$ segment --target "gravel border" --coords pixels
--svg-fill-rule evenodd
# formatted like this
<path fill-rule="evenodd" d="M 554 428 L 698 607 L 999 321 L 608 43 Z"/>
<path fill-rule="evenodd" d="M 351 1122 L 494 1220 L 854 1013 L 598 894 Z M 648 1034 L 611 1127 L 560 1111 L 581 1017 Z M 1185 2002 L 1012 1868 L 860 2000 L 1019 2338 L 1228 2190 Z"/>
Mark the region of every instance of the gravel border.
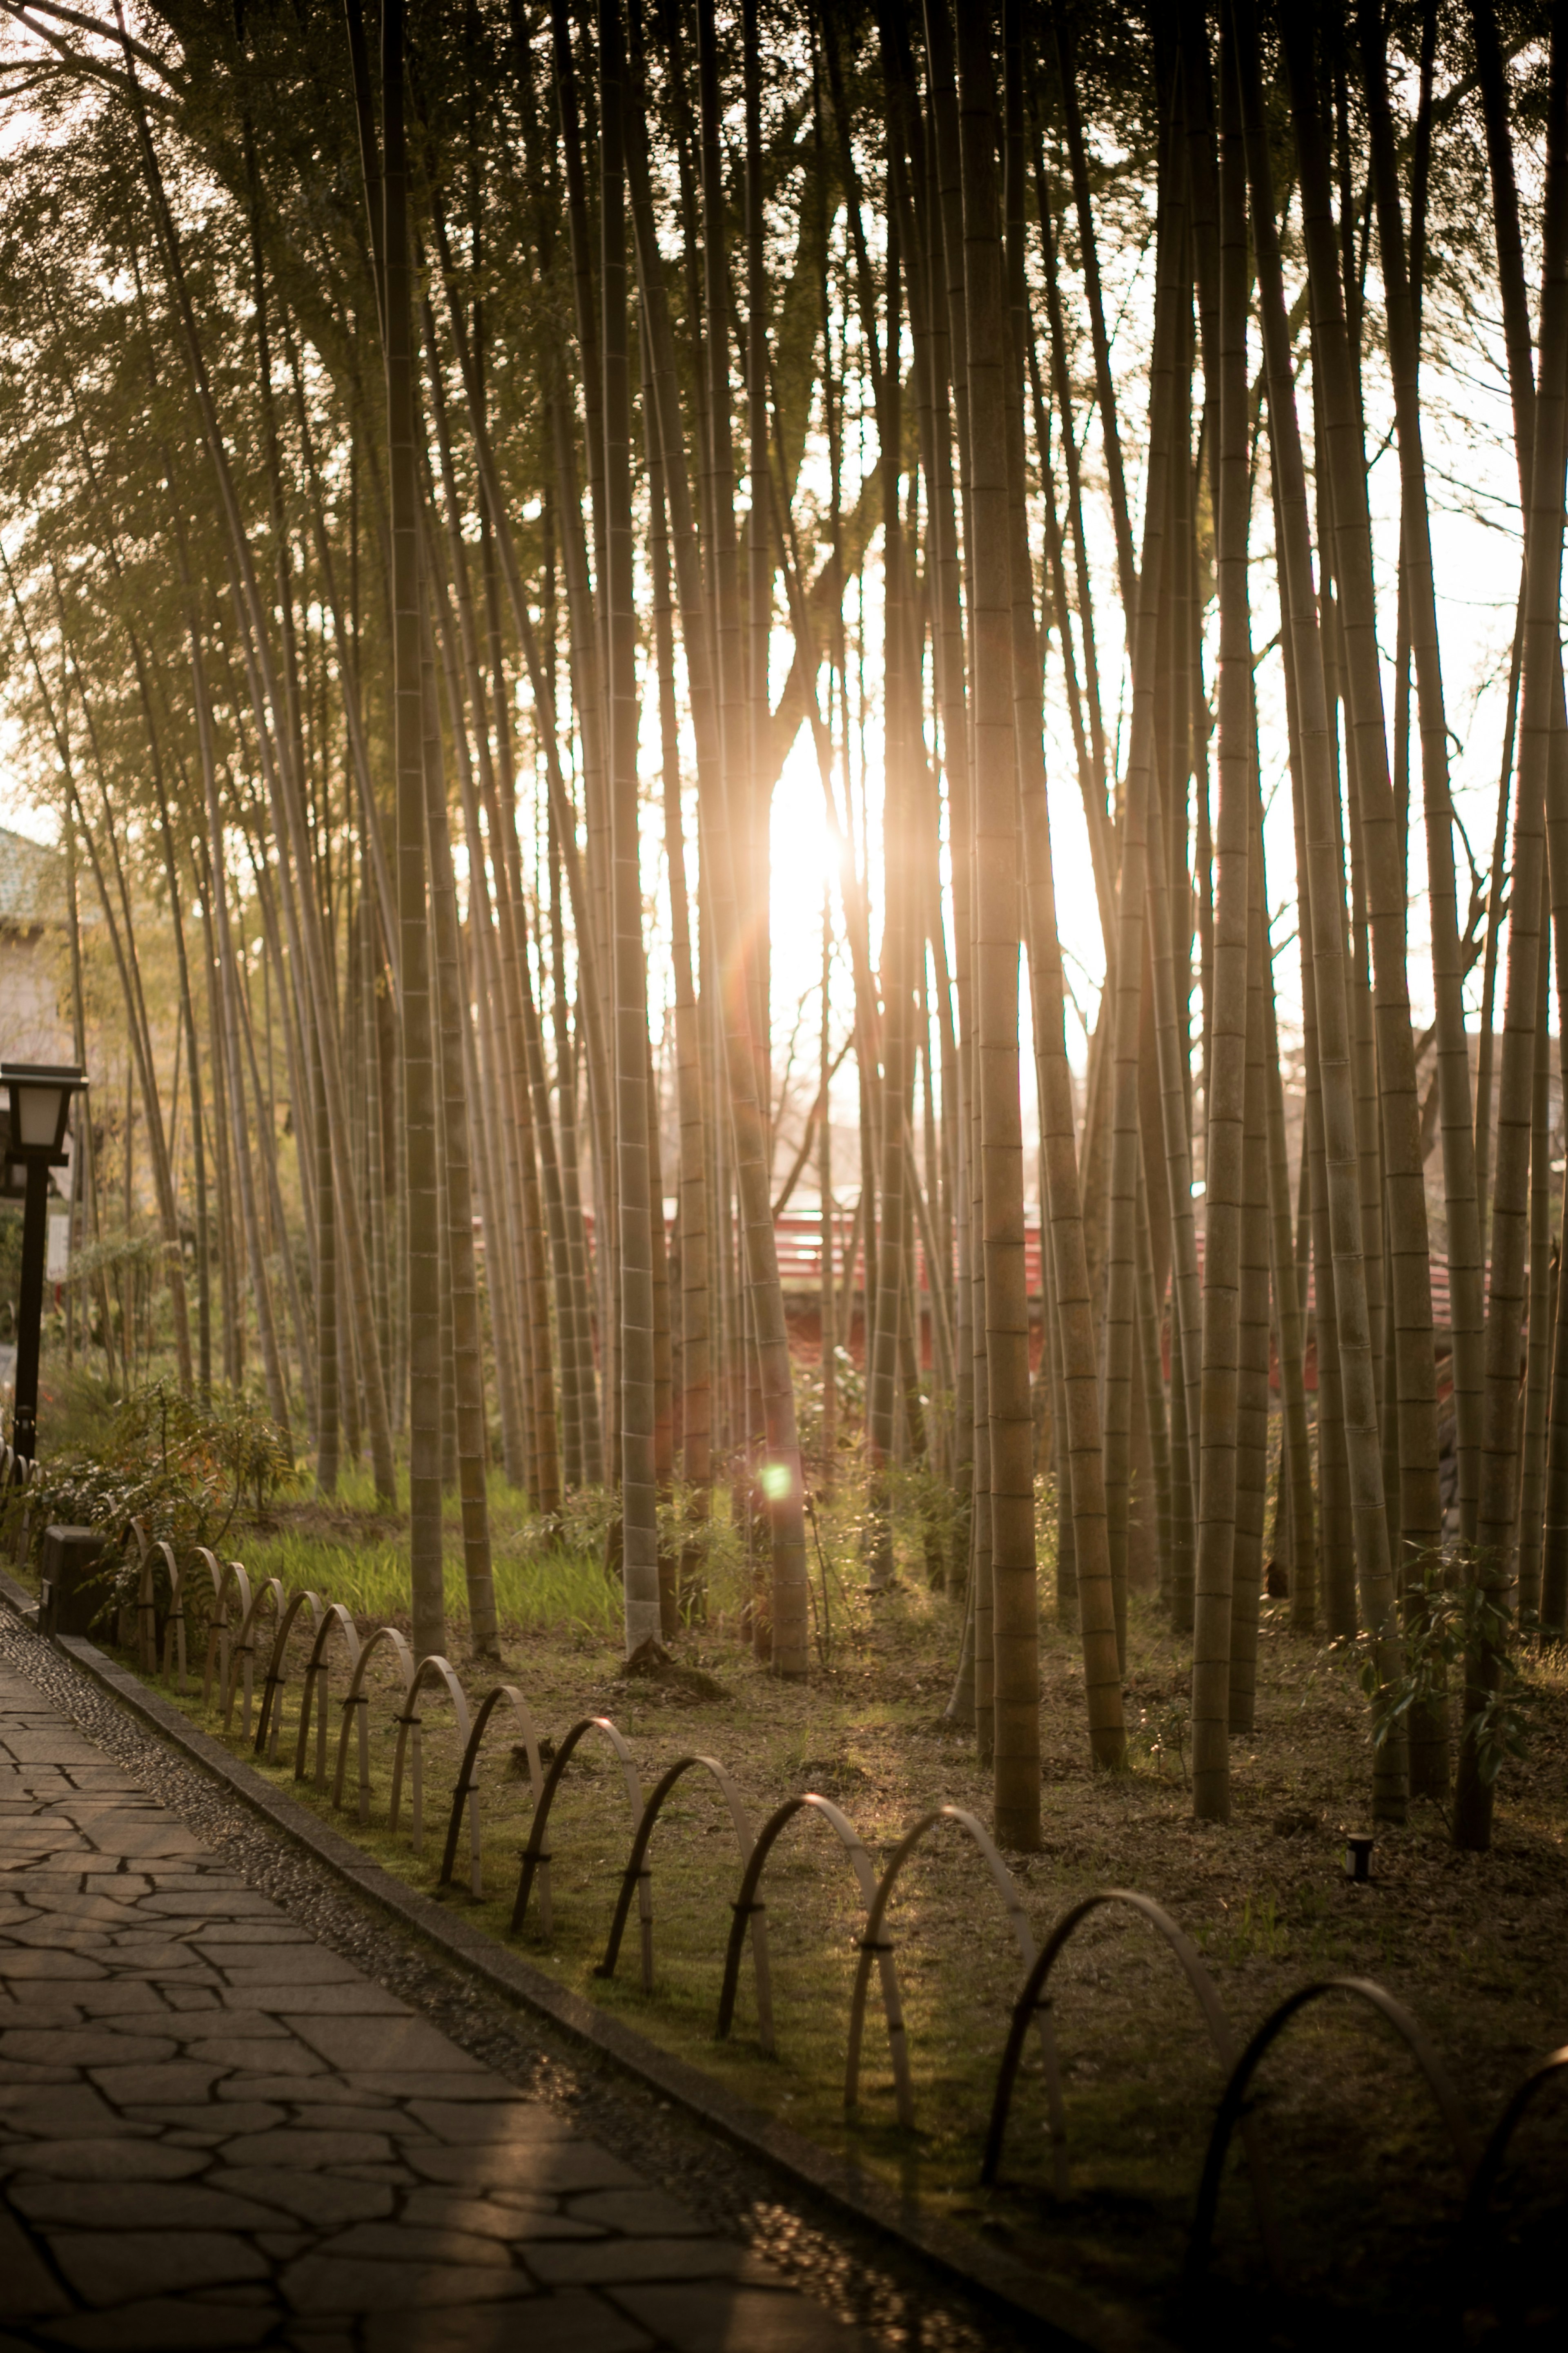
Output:
<path fill-rule="evenodd" d="M 529 2096 L 547 2101 L 816 2298 L 886 2346 L 931 2353 L 1068 2353 L 1086 2346 L 1119 2353 L 1155 2344 L 1148 2328 L 952 2227 L 921 2216 L 889 2190 L 751 2107 L 400 1883 L 233 1757 L 87 1641 L 47 1642 L 31 1625 L 32 1597 L 0 1572 L 0 1653 L 261 1893 Z"/>

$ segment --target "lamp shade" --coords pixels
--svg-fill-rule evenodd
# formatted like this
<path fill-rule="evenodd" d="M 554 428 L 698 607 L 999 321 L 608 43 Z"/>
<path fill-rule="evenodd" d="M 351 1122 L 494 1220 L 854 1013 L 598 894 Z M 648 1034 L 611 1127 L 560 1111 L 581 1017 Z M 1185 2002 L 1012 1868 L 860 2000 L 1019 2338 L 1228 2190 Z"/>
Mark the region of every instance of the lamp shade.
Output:
<path fill-rule="evenodd" d="M 64 1143 L 71 1100 L 88 1082 L 78 1066 L 0 1064 L 0 1082 L 8 1092 L 10 1118 L 9 1151 L 14 1159 L 39 1159 L 57 1164 L 64 1157 Z"/>

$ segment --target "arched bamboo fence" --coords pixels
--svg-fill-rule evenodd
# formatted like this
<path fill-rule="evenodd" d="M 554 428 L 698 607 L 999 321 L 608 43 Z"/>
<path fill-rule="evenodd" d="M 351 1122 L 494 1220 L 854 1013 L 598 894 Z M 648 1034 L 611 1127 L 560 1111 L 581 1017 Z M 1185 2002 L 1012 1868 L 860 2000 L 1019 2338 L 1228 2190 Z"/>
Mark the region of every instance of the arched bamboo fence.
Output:
<path fill-rule="evenodd" d="M 509 1927 L 521 1934 L 536 1883 L 542 1934 L 553 1933 L 548 1832 L 555 1795 L 582 1741 L 595 1734 L 612 1748 L 633 1833 L 597 1977 L 614 1976 L 635 1894 L 639 1911 L 642 1992 L 654 1994 L 650 1844 L 666 1802 L 685 1774 L 700 1768 L 715 1781 L 729 1812 L 742 1864 L 722 1968 L 717 2032 L 723 2040 L 733 2025 L 742 1948 L 751 1931 L 761 2049 L 775 2051 L 773 2000 L 762 1884 L 773 1849 L 789 1823 L 803 1813 L 819 1817 L 834 1833 L 854 1874 L 863 1916 L 848 2021 L 844 2106 L 858 2110 L 871 1967 L 879 1968 L 900 2126 L 913 2129 L 915 2111 L 906 2028 L 888 1915 L 904 1868 L 931 1833 L 952 1822 L 979 1854 L 1010 1925 L 1024 1973 L 998 2063 L 979 2174 L 984 2187 L 997 2182 L 1016 2083 L 1031 2025 L 1040 2040 L 1056 2193 L 1068 2193 L 1065 2115 L 1047 1987 L 1061 1953 L 1089 1917 L 1108 1908 L 1130 1912 L 1155 1928 L 1191 1989 L 1226 2081 L 1215 2112 L 1188 2239 L 1187 2286 L 1195 2287 L 1206 2270 L 1229 2144 L 1239 2126 L 1265 2253 L 1277 2282 L 1281 2278 L 1266 2158 L 1248 2094 L 1259 2063 L 1300 2011 L 1333 1995 L 1348 1995 L 1375 2010 L 1408 2049 L 1442 2118 L 1465 2194 L 1456 2240 L 1458 2273 L 1471 2288 L 1486 2256 L 1489 2210 L 1516 2126 L 1546 2087 L 1568 2077 L 1568 2044 L 1534 2064 L 1506 2100 L 1484 2141 L 1477 2141 L 1442 2063 L 1410 2011 L 1373 1980 L 1342 1977 L 1306 1984 L 1276 2007 L 1240 2052 L 1212 1979 L 1191 1939 L 1155 1899 L 1126 1888 L 1100 1889 L 1069 1905 L 1038 1949 L 1017 1884 L 984 1825 L 968 1810 L 944 1803 L 920 1814 L 891 1852 L 879 1875 L 858 1830 L 837 1804 L 816 1791 L 796 1792 L 778 1806 L 754 1835 L 742 1796 L 721 1759 L 693 1753 L 669 1765 L 646 1801 L 631 1746 L 609 1716 L 582 1716 L 565 1731 L 546 1772 L 528 1698 L 515 1684 L 492 1684 L 473 1711 L 451 1662 L 434 1654 L 416 1665 L 399 1630 L 379 1624 L 362 1636 L 347 1609 L 268 1577 L 254 1587 L 243 1565 L 198 1546 L 183 1572 L 170 1546 L 132 1525 L 137 1548 L 136 1650 L 145 1674 L 186 1687 L 185 1584 L 200 1564 L 212 1587 L 202 1694 L 230 1728 L 237 1690 L 243 1690 L 242 1738 L 276 1763 L 290 1638 L 303 1612 L 310 1630 L 295 1741 L 294 1778 L 307 1778 L 311 1724 L 316 1730 L 314 1788 L 327 1792 L 330 1642 L 341 1635 L 348 1669 L 330 1803 L 343 1808 L 352 1726 L 357 1743 L 357 1820 L 368 1822 L 371 1793 L 367 1670 L 379 1651 L 391 1651 L 399 1686 L 388 1823 L 397 1831 L 405 1777 L 410 1786 L 410 1843 L 421 1852 L 424 1810 L 421 1694 L 437 1689 L 451 1699 L 462 1751 L 448 1808 L 438 1884 L 452 1883 L 464 1810 L 468 1811 L 471 1893 L 482 1894 L 479 1764 L 485 1735 L 504 1705 L 525 1758 L 533 1810 Z M 252 1737 L 253 1663 L 261 1618 L 270 1607 L 274 1633 Z M 156 1562 L 162 1559 L 171 1596 L 159 1643 Z"/>

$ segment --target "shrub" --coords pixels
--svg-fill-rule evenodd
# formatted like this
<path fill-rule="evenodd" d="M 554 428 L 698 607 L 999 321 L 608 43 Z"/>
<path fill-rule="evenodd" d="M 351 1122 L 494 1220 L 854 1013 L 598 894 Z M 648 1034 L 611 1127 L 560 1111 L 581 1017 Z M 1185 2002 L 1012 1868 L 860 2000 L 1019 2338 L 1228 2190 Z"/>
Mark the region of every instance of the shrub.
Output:
<path fill-rule="evenodd" d="M 106 1536 L 103 1573 L 110 1599 L 133 1599 L 139 1552 L 131 1540 L 133 1522 L 150 1544 L 167 1541 L 182 1564 L 197 1545 L 219 1548 L 242 1503 L 250 1501 L 258 1512 L 298 1477 L 280 1430 L 244 1397 L 218 1397 L 204 1404 L 159 1381 L 134 1392 L 119 1407 L 100 1444 L 47 1461 L 37 1482 L 26 1493 L 29 1553 L 36 1556 L 47 1525 L 91 1525 Z M 6 1504 L 13 1539 L 24 1500 L 18 1493 Z"/>

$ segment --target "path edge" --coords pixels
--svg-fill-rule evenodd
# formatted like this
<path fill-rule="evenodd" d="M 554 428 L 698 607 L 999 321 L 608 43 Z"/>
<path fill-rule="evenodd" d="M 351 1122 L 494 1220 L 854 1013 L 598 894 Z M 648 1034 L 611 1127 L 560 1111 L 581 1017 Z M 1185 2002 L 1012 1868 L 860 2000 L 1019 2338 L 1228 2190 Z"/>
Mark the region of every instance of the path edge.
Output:
<path fill-rule="evenodd" d="M 574 1993 L 428 1897 L 410 1889 L 296 1801 L 262 1779 L 145 1683 L 83 1638 L 56 1636 L 48 1645 L 131 1715 L 369 1903 L 510 2004 L 537 2012 L 568 2038 L 674 2103 L 727 2142 L 807 2189 L 815 2197 L 913 2252 L 971 2289 L 1048 2329 L 1040 2353 L 1157 2353 L 1169 2342 L 1129 2312 L 1104 2307 L 1072 2285 L 920 2211 L 877 2178 L 840 2159 Z M 37 1599 L 0 1569 L 0 1602 L 37 1632 Z"/>

